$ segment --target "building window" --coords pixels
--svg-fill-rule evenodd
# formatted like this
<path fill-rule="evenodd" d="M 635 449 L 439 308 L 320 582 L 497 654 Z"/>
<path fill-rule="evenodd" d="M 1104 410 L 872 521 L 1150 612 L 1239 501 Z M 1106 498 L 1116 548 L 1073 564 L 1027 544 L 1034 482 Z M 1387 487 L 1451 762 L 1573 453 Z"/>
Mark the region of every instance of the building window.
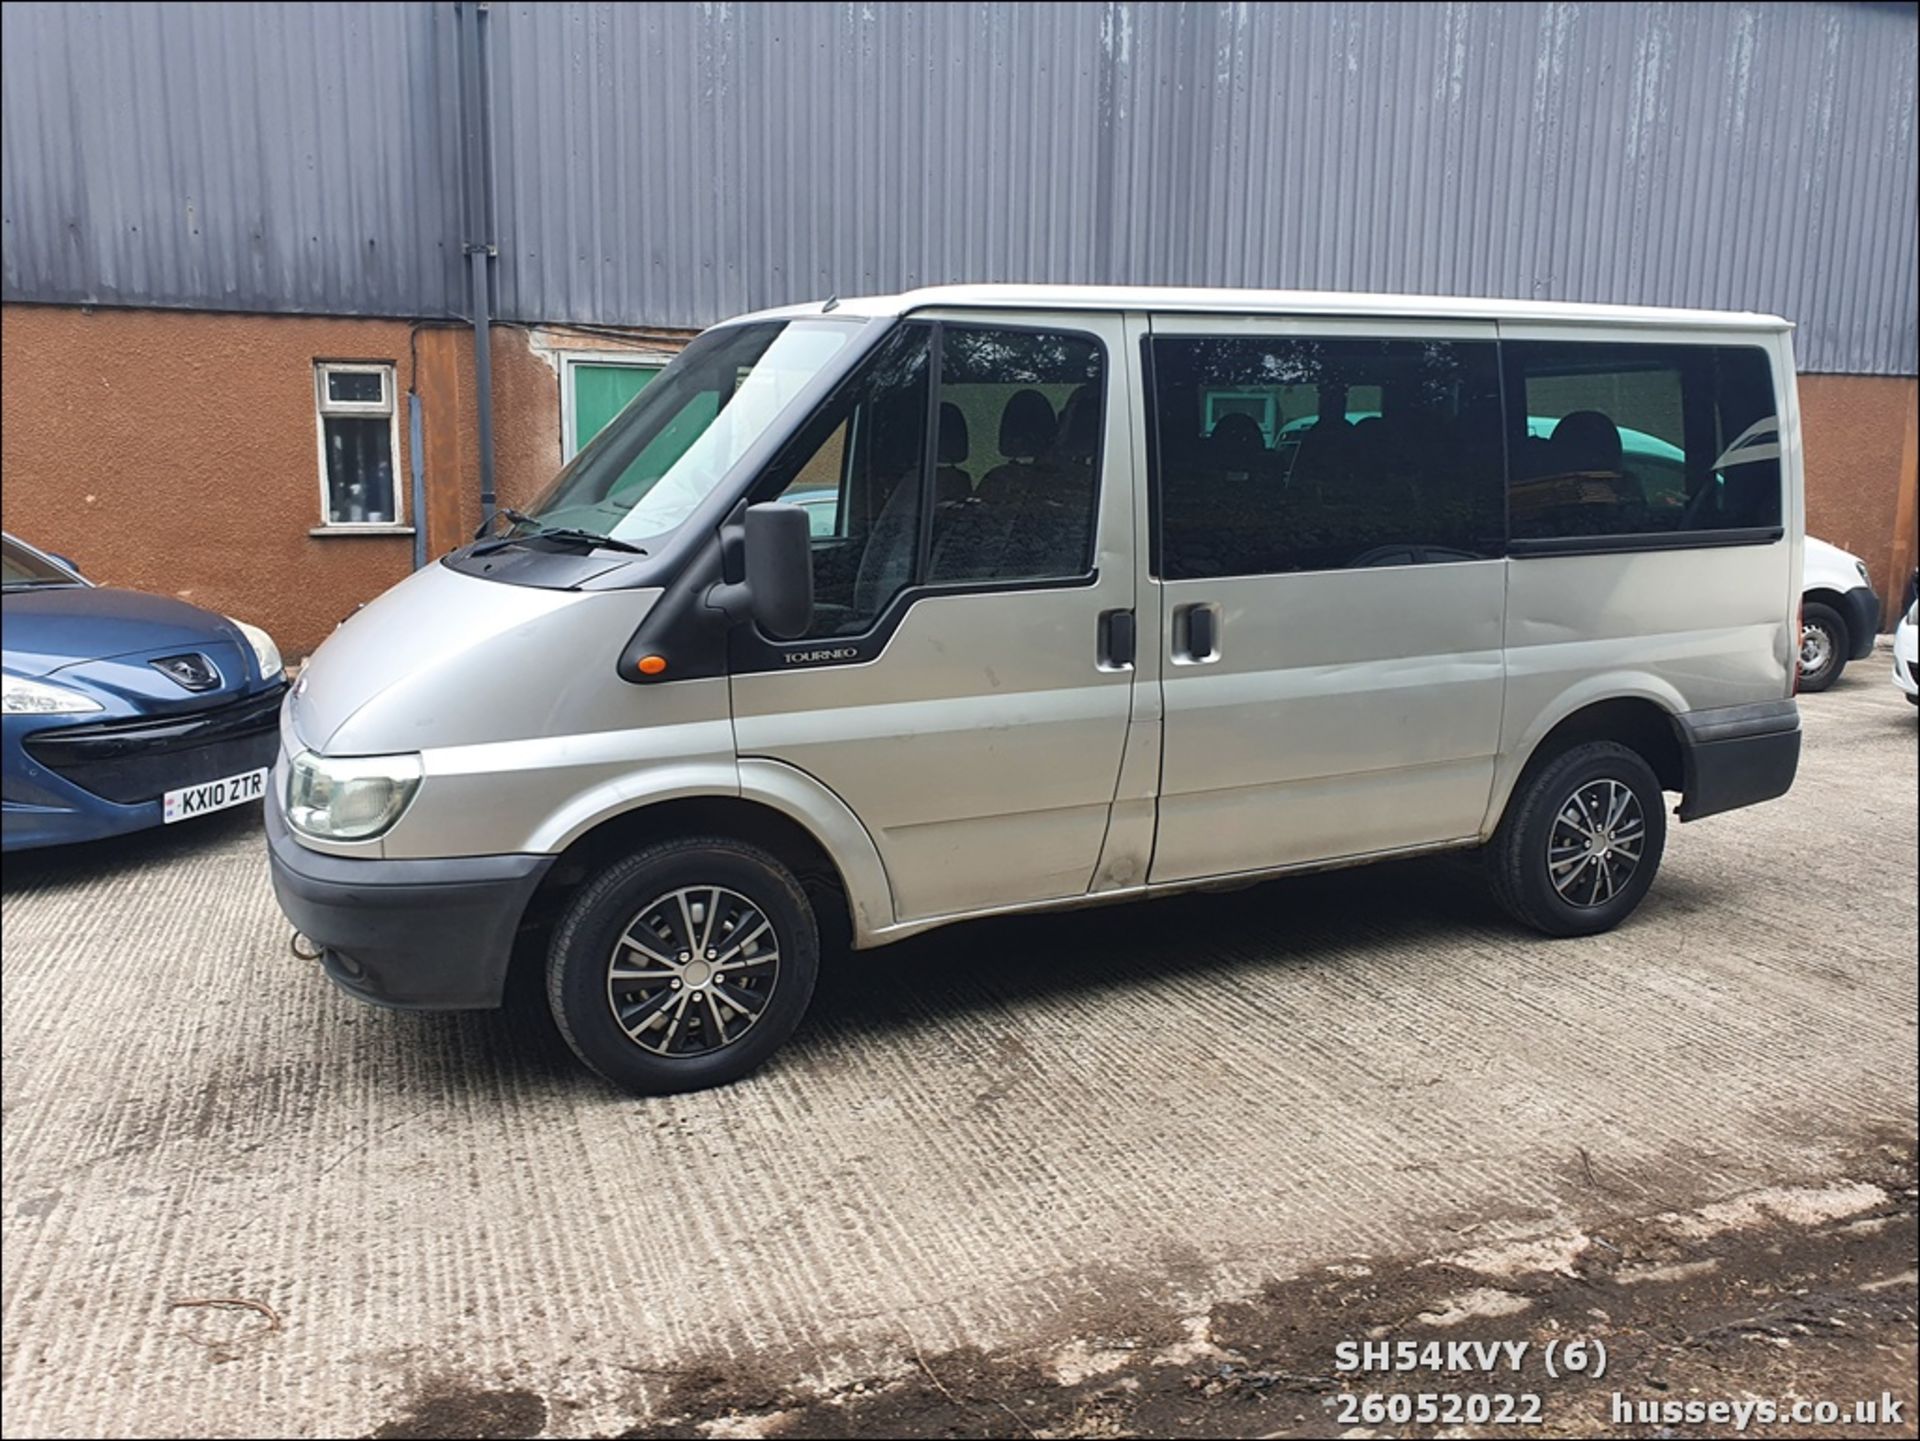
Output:
<path fill-rule="evenodd" d="M 639 355 L 597 351 L 563 354 L 562 413 L 563 460 L 569 461 L 592 440 L 663 368 L 669 357 L 651 354 Z"/>
<path fill-rule="evenodd" d="M 397 526 L 403 523 L 399 491 L 395 479 L 396 459 L 399 453 L 394 368 L 391 364 L 350 363 L 320 363 L 315 366 L 323 516 L 325 527 Z"/>

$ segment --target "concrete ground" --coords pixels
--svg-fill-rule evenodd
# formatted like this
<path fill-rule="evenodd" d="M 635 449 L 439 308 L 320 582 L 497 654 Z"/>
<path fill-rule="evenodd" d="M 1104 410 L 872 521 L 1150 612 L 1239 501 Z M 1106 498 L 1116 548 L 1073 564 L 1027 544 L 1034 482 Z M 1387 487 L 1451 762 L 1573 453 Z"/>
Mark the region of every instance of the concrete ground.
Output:
<path fill-rule="evenodd" d="M 1916 719 L 1877 655 L 1803 706 L 1807 741 L 1799 783 L 1784 801 L 1674 830 L 1661 879 L 1638 915 L 1614 935 L 1544 943 L 1502 920 L 1462 860 L 1401 864 L 1098 912 L 973 924 L 835 965 L 794 1043 L 759 1076 L 722 1092 L 639 1102 L 579 1071 L 539 1014 L 411 1017 L 357 1005 L 290 952 L 252 817 L 218 818 L 103 847 L 7 860 L 4 908 L 4 1429 L 11 1435 L 609 1434 L 631 1427 L 815 1433 L 1330 1430 L 1331 1342 L 1400 1313 L 1471 1336 L 1535 1302 L 1510 1278 L 1537 1272 L 1573 1295 L 1566 1325 L 1603 1324 L 1589 1263 L 1669 1282 L 1722 1265 L 1682 1254 L 1748 1228 L 1801 1227 L 1836 1253 L 1808 1259 L 1776 1238 L 1724 1263 L 1750 1296 L 1846 1282 L 1850 1324 L 1893 1328 L 1845 1377 L 1912 1376 L 1911 1149 L 1916 1117 Z M 1150 1423 L 1124 1409 L 1170 1374 L 1201 1404 L 1253 1407 Z M 1388 1303 L 1398 1276 L 1483 1279 L 1448 1300 Z M 912 1393 L 951 1411 L 944 1420 L 875 1410 L 873 1398 Z M 1047 1386 L 1075 1388 L 1076 1409 L 1032 1410 Z M 1812 1323 L 1775 1317 L 1781 1347 Z M 1338 1304 L 1331 1330 L 1294 1320 Z"/>

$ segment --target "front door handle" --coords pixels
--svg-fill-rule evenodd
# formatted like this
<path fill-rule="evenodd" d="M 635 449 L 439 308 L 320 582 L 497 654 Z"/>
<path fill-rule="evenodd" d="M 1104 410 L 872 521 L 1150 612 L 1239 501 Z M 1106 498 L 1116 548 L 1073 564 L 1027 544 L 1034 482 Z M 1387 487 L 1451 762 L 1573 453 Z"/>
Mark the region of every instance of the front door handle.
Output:
<path fill-rule="evenodd" d="M 1218 653 L 1217 629 L 1218 623 L 1216 607 L 1209 603 L 1200 603 L 1181 607 L 1175 614 L 1174 650 L 1177 658 L 1189 662 L 1203 662 L 1214 658 Z"/>
<path fill-rule="evenodd" d="M 1098 628 L 1098 663 L 1102 669 L 1117 670 L 1130 668 L 1136 660 L 1137 638 L 1135 615 L 1131 610 L 1111 610 L 1100 613 Z"/>

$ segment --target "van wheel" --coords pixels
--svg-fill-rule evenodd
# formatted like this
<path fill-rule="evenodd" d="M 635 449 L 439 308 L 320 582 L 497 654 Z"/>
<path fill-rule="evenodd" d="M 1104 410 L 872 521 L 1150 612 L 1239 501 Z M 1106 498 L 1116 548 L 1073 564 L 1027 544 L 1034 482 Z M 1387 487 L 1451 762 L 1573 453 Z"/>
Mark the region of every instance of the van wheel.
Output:
<path fill-rule="evenodd" d="M 1823 692 L 1836 681 L 1844 669 L 1851 646 L 1845 621 L 1834 609 L 1822 603 L 1810 602 L 1802 606 L 1798 690 L 1803 693 Z"/>
<path fill-rule="evenodd" d="M 1609 930 L 1632 912 L 1650 887 L 1663 854 L 1666 824 L 1663 794 L 1657 777 L 1639 753 L 1614 742 L 1590 742 L 1571 747 L 1522 781 L 1490 845 L 1488 858 L 1494 894 L 1503 907 L 1520 922 L 1552 936 L 1587 935 Z"/>
<path fill-rule="evenodd" d="M 548 1000 L 561 1033 L 583 1062 L 616 1085 L 644 1095 L 690 1091 L 730 1083 L 757 1068 L 787 1039 L 805 1012 L 817 978 L 819 947 L 815 920 L 799 881 L 766 851 L 729 838 L 670 840 L 609 865 L 576 895 L 556 927 L 547 965 Z"/>

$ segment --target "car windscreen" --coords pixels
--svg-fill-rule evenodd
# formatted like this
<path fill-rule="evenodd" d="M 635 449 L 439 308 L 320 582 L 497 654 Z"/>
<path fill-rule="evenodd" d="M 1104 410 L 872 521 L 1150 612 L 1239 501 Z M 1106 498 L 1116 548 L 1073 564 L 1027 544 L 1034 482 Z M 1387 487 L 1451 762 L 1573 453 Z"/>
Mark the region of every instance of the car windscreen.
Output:
<path fill-rule="evenodd" d="M 44 586 L 69 586 L 81 584 L 77 578 L 64 569 L 11 538 L 0 538 L 0 577 L 6 590 Z"/>
<path fill-rule="evenodd" d="M 569 529 L 634 541 L 665 534 L 683 523 L 754 443 L 780 419 L 801 392 L 847 346 L 857 328 L 847 322 L 808 319 L 723 326 L 698 337 L 568 464 L 516 524 L 516 534 Z"/>

